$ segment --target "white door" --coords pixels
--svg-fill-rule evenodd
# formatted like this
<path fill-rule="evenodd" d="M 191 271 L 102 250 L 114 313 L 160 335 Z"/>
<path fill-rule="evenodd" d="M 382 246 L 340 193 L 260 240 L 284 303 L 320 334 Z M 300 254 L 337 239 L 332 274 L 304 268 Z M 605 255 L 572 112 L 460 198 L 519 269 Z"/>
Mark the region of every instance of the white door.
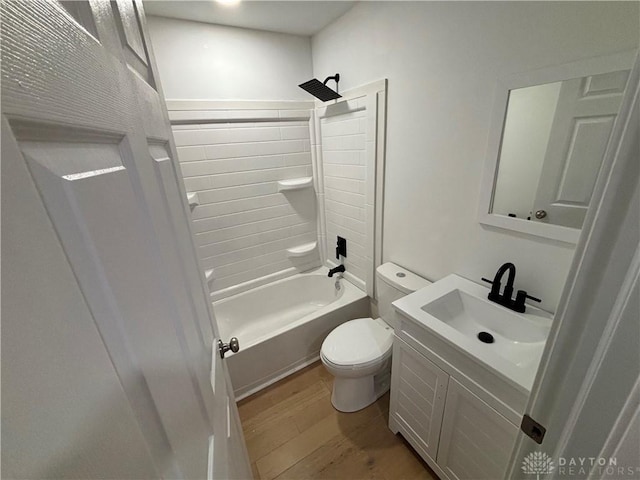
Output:
<path fill-rule="evenodd" d="M 618 113 L 629 74 L 629 70 L 625 70 L 569 80 L 562 82 L 555 114 L 534 204 L 532 219 L 537 221 L 581 229 L 589 204 L 615 119 Z"/>
<path fill-rule="evenodd" d="M 141 1 L 24 1 L 2 2 L 2 283 L 3 473 L 9 477 L 207 478 L 249 478 L 250 470 L 223 359 L 211 366 L 212 345 L 218 332 L 193 244 L 184 189 L 178 179 L 174 148 L 146 30 Z"/>
<path fill-rule="evenodd" d="M 525 412 L 547 429 L 540 445 L 523 433 L 519 433 L 516 446 L 511 456 L 508 478 L 532 478 L 522 472 L 522 460 L 533 452 L 543 453 L 557 459 L 603 458 L 616 460 L 619 467 L 635 469 L 629 476 L 637 475 L 638 449 L 626 451 L 628 438 L 629 427 L 633 427 L 633 414 L 639 403 L 637 398 L 640 374 L 639 290 L 640 268 L 640 165 L 637 158 L 640 147 L 640 57 L 636 56 L 619 118 L 612 134 L 611 145 L 605 156 L 603 175 L 598 179 L 594 198 L 596 203 L 587 217 L 574 257 L 574 261 L 556 312 L 555 318 Z M 588 478 L 606 478 L 610 472 L 588 467 Z M 567 471 L 556 470 L 545 478 L 567 478 Z M 617 469 L 612 475 L 621 478 Z"/>

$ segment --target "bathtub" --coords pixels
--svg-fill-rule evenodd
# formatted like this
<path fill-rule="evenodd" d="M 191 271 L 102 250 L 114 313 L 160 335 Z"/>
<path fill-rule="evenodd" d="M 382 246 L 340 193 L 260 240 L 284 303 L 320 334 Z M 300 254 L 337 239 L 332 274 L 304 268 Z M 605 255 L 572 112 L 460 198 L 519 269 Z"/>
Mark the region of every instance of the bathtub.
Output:
<path fill-rule="evenodd" d="M 234 354 L 229 352 L 225 358 L 230 374 L 235 394 L 238 400 L 258 391 L 317 360 L 322 342 L 329 332 L 340 324 L 351 319 L 370 316 L 369 298 L 365 293 L 344 279 L 340 280 L 341 289 L 335 289 L 335 278 L 327 278 L 328 268 L 322 267 L 310 272 L 299 274 L 214 302 L 213 306 L 222 339 L 226 341 L 235 336 L 239 339 L 240 351 Z"/>

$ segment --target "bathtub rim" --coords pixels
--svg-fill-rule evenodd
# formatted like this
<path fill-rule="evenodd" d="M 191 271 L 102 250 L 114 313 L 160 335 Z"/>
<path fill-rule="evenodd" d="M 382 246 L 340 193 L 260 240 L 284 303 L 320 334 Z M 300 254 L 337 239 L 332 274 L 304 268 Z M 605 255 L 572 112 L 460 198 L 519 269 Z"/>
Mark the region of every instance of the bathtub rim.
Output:
<path fill-rule="evenodd" d="M 234 296 L 239 295 L 260 287 L 270 285 L 279 281 L 301 274 L 305 274 L 323 267 L 317 259 L 309 262 L 304 262 L 299 265 L 290 267 L 276 272 L 265 275 L 261 277 L 217 290 L 210 291 L 210 301 L 213 303 L 221 301 Z M 213 271 L 210 286 L 215 287 L 215 268 Z"/>
<path fill-rule="evenodd" d="M 341 281 L 343 291 L 339 298 L 316 310 L 303 316 L 288 324 L 274 330 L 251 341 L 244 345 L 239 337 L 241 351 L 245 351 L 270 339 L 285 332 L 293 329 L 305 323 L 351 303 L 369 297 L 366 293 L 357 286 L 353 284 L 343 277 Z M 284 278 L 274 282 L 256 287 L 219 300 L 212 303 L 215 316 L 215 306 L 220 303 L 230 301 L 252 292 L 262 290 L 274 285 L 290 281 L 294 281 L 296 277 L 315 275 L 318 276 L 328 275 L 329 267 L 321 266 L 308 271 Z M 233 337 L 234 333 L 222 332 L 219 324 L 218 326 L 220 336 L 226 338 L 226 336 Z M 228 352 L 229 357 L 236 354 Z"/>

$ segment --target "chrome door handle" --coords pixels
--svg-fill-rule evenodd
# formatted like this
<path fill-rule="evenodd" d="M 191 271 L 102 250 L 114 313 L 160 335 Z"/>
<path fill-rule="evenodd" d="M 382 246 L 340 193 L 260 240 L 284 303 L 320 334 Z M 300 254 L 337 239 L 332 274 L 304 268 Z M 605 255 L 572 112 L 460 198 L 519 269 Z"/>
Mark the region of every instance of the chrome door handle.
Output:
<path fill-rule="evenodd" d="M 232 337 L 227 345 L 222 340 L 218 339 L 218 347 L 221 358 L 224 358 L 227 351 L 231 351 L 234 353 L 238 352 L 240 348 L 238 339 L 236 337 Z"/>
<path fill-rule="evenodd" d="M 547 212 L 544 210 L 537 210 L 535 213 L 535 218 L 538 219 L 542 219 L 546 217 L 547 216 Z"/>

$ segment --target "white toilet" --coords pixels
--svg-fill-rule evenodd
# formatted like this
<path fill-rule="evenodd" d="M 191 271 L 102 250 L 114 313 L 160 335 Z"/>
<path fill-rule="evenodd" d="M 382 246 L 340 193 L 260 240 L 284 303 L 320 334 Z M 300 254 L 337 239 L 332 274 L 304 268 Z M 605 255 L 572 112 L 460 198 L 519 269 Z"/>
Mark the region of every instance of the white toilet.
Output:
<path fill-rule="evenodd" d="M 378 267 L 376 274 L 376 291 L 380 319 L 362 318 L 349 321 L 335 328 L 325 339 L 321 348 L 321 360 L 329 372 L 335 377 L 332 395 L 332 404 L 338 410 L 344 412 L 352 412 L 365 408 L 386 392 L 390 385 L 391 359 L 395 313 L 391 302 L 430 284 L 430 282 L 392 263 L 387 263 Z"/>

